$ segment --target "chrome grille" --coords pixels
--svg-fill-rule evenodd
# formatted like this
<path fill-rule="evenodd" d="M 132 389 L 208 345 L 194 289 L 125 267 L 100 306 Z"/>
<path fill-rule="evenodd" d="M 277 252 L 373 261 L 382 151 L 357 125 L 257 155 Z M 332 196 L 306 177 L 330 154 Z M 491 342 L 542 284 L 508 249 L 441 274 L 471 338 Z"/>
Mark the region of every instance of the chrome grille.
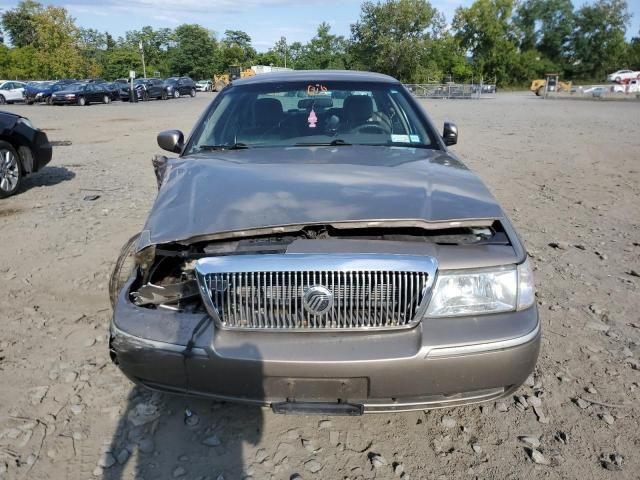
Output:
<path fill-rule="evenodd" d="M 233 329 L 284 330 L 319 330 L 390 329 L 411 326 L 419 319 L 419 311 L 431 286 L 435 272 L 435 261 L 429 257 L 396 256 L 386 261 L 374 256 L 312 255 L 250 255 L 206 258 L 198 261 L 195 267 L 204 302 L 221 327 Z M 333 295 L 333 303 L 324 314 L 313 314 L 303 300 L 310 287 L 323 287 Z M 319 264 L 326 268 L 316 268 Z M 367 267 L 387 267 L 372 269 Z M 258 271 L 245 271 L 252 268 Z"/>

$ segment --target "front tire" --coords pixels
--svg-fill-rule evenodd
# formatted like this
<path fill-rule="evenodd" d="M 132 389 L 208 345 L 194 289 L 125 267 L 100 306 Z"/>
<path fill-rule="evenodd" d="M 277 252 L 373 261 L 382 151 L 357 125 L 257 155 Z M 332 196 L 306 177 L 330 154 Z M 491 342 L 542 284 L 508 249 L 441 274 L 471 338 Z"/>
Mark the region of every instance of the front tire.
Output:
<path fill-rule="evenodd" d="M 86 98 L 82 96 L 78 98 L 77 101 L 78 106 L 83 106 L 87 105 Z"/>
<path fill-rule="evenodd" d="M 104 95 L 103 98 L 103 103 L 105 104 L 109 104 L 111 101 L 111 99 L 109 95 Z"/>
<path fill-rule="evenodd" d="M 543 96 L 544 94 L 544 86 L 540 86 L 536 91 L 536 96 Z"/>
<path fill-rule="evenodd" d="M 0 95 L 0 104 L 2 105 L 6 104 L 6 100 L 4 96 L 2 95 Z"/>
<path fill-rule="evenodd" d="M 161 95 L 161 99 L 163 100 L 167 100 L 168 98 L 167 92 L 164 90 L 163 90 Z"/>
<path fill-rule="evenodd" d="M 0 198 L 5 198 L 10 196 L 17 192 L 21 185 L 22 179 L 22 170 L 20 161 L 17 153 L 11 144 L 5 141 L 0 141 Z"/>
<path fill-rule="evenodd" d="M 139 235 L 138 233 L 128 240 L 122 248 L 119 256 L 110 278 L 109 285 L 109 294 L 112 307 L 113 308 L 117 302 L 118 294 L 128 279 L 135 265 L 134 255 Z"/>
<path fill-rule="evenodd" d="M 192 98 L 196 96 L 196 92 L 195 88 L 192 88 L 190 94 L 190 95 Z"/>
<path fill-rule="evenodd" d="M 53 100 L 52 96 L 50 96 L 46 98 L 45 103 L 48 105 L 53 105 Z"/>
<path fill-rule="evenodd" d="M 144 91 L 142 95 L 142 100 L 146 102 L 147 101 L 149 101 L 149 95 L 148 91 Z"/>
<path fill-rule="evenodd" d="M 180 92 L 176 89 L 175 91 L 174 89 L 173 97 L 176 98 L 176 99 L 180 97 Z"/>

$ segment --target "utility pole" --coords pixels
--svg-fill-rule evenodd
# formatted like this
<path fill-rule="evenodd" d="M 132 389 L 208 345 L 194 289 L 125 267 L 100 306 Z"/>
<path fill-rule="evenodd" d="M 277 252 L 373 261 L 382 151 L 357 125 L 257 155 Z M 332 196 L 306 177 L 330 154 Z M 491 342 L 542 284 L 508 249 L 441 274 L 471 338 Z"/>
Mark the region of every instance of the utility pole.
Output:
<path fill-rule="evenodd" d="M 139 47 L 142 59 L 143 71 L 143 76 L 146 80 L 146 69 L 144 52 L 143 45 L 142 41 L 140 39 L 139 46 Z"/>

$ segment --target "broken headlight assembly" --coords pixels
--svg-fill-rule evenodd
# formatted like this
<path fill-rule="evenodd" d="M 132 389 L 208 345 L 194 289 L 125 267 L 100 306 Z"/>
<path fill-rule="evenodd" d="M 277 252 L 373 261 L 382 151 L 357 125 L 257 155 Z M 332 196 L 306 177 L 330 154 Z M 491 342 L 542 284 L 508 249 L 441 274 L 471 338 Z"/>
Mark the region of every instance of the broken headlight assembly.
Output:
<path fill-rule="evenodd" d="M 528 260 L 521 264 L 501 267 L 469 270 L 440 271 L 425 316 L 428 317 L 445 317 L 487 314 L 523 310 L 532 306 L 535 298 L 532 272 Z"/>

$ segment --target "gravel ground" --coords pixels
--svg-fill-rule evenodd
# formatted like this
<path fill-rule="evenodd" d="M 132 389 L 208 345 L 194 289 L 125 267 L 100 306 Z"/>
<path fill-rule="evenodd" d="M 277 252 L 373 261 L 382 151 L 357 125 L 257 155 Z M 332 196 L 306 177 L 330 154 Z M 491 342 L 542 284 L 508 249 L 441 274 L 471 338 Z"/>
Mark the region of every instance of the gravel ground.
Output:
<path fill-rule="evenodd" d="M 51 165 L 27 180 L 21 194 L 0 202 L 0 322 L 0 478 L 65 480 L 112 479 L 218 479 L 499 478 L 637 478 L 640 470 L 640 295 L 640 211 L 640 111 L 637 103 L 544 101 L 529 93 L 501 94 L 490 100 L 441 100 L 425 102 L 438 126 L 446 119 L 456 121 L 462 133 L 454 150 L 487 182 L 523 235 L 536 270 L 539 303 L 544 332 L 538 370 L 512 399 L 476 406 L 445 410 L 345 418 L 275 416 L 269 410 L 154 394 L 134 388 L 108 360 L 106 333 L 110 312 L 107 290 L 109 273 L 123 243 L 141 227 L 157 189 L 149 158 L 159 152 L 154 135 L 165 127 L 189 130 L 213 94 L 164 102 L 76 107 L 10 106 L 6 109 L 26 114 L 55 141 L 69 141 L 70 145 L 56 147 Z"/>

